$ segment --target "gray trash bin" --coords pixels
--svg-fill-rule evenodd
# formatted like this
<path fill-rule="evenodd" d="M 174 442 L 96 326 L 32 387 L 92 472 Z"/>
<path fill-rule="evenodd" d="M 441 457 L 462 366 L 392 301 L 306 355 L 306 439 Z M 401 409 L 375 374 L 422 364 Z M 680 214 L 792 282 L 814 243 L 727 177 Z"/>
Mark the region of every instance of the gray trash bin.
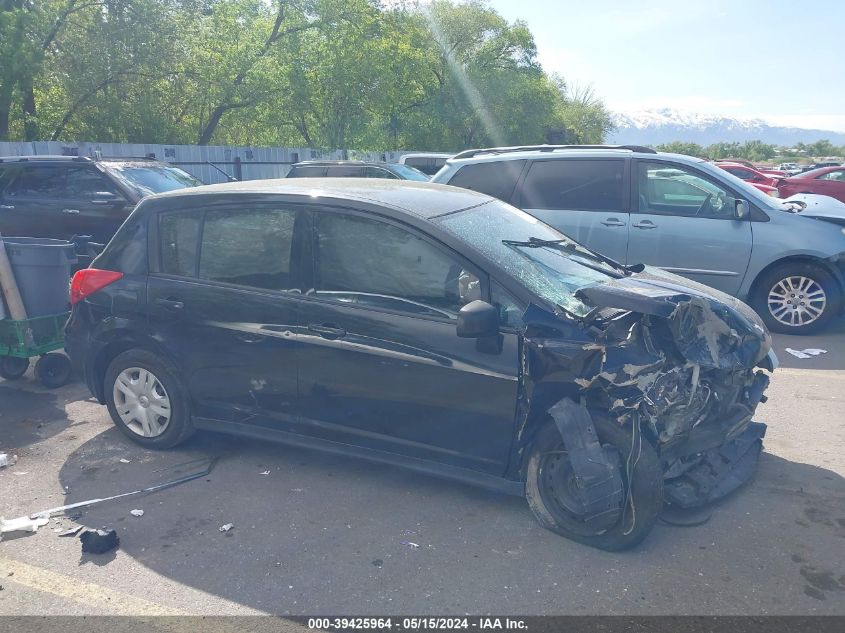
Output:
<path fill-rule="evenodd" d="M 58 314 L 69 310 L 69 284 L 71 268 L 76 262 L 75 247 L 69 241 L 41 238 L 13 237 L 2 238 L 27 314 L 28 318 Z"/>

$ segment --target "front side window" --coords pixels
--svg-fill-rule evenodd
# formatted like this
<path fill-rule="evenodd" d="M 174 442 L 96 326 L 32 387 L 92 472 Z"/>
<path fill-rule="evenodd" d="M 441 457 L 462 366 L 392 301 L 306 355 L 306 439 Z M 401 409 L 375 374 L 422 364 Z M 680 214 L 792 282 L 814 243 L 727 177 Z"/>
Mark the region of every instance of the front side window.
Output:
<path fill-rule="evenodd" d="M 269 210 L 215 210 L 206 212 L 203 225 L 198 275 L 202 279 L 228 283 L 268 290 L 290 290 L 293 286 L 291 275 L 291 254 L 296 212 L 289 210 Z"/>
<path fill-rule="evenodd" d="M 573 160 L 549 160 L 533 162 L 522 186 L 520 207 L 527 209 L 619 211 L 625 209 L 624 198 L 624 161 L 620 159 L 603 159 Z"/>
<path fill-rule="evenodd" d="M 82 200 L 90 200 L 96 197 L 100 193 L 107 193 L 116 194 L 118 193 L 114 186 L 102 175 L 93 169 L 78 168 L 68 170 L 67 174 L 66 189 L 66 194 L 69 199 Z"/>
<path fill-rule="evenodd" d="M 448 184 L 482 193 L 506 202 L 510 201 L 517 181 L 522 171 L 525 161 L 521 160 L 502 161 L 471 164 L 461 167 L 453 177 Z"/>
<path fill-rule="evenodd" d="M 514 328 L 519 327 L 523 323 L 522 318 L 527 306 L 515 298 L 515 297 L 496 282 L 492 282 L 491 287 L 491 302 L 497 309 L 499 313 L 499 319 L 502 326 Z"/>
<path fill-rule="evenodd" d="M 399 311 L 421 316 L 454 319 L 461 306 L 482 296 L 479 277 L 459 261 L 431 243 L 400 227 L 360 216 L 323 213 L 316 217 L 315 288 L 311 293 L 323 298 L 364 306 Z"/>
<path fill-rule="evenodd" d="M 640 162 L 638 166 L 638 209 L 640 213 L 724 219 L 734 219 L 734 214 L 731 194 L 727 190 L 694 172 L 678 166 L 659 163 Z"/>

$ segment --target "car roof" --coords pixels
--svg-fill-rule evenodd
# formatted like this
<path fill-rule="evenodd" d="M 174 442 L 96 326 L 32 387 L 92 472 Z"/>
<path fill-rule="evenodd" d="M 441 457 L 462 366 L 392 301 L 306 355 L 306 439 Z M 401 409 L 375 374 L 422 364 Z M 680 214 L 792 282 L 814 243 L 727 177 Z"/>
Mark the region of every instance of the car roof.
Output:
<path fill-rule="evenodd" d="M 812 169 L 793 176 L 793 178 L 800 178 L 805 179 L 808 177 L 812 178 L 827 173 L 840 170 L 845 169 L 845 166 L 841 165 L 834 166 L 830 166 Z"/>
<path fill-rule="evenodd" d="M 401 158 L 449 158 L 455 155 L 448 153 L 424 152 L 417 152 L 415 153 L 409 153 L 403 154 Z"/>
<path fill-rule="evenodd" d="M 333 166 L 338 165 L 343 166 L 347 165 L 360 166 L 375 166 L 386 167 L 395 164 L 381 161 L 344 160 L 315 160 L 313 161 L 301 161 L 292 165 L 291 167 L 310 166 Z"/>
<path fill-rule="evenodd" d="M 176 190 L 147 197 L 147 206 L 161 204 L 172 206 L 175 201 L 207 196 L 259 195 L 264 196 L 276 194 L 328 199 L 335 201 L 349 200 L 376 204 L 390 209 L 413 214 L 425 219 L 484 204 L 493 200 L 490 196 L 466 189 L 426 182 L 414 181 L 359 178 L 317 178 L 295 179 L 253 180 L 216 184 Z"/>
<path fill-rule="evenodd" d="M 659 152 L 648 147 L 632 145 L 617 146 L 575 145 L 558 146 L 554 145 L 540 145 L 536 146 L 489 148 L 462 152 L 447 161 L 447 164 L 456 165 L 472 164 L 482 162 L 496 162 L 506 160 L 591 158 L 620 158 L 633 156 L 652 160 L 664 158 L 669 158 L 690 164 L 706 162 L 705 160 L 685 155 Z"/>
<path fill-rule="evenodd" d="M 19 163 L 42 162 L 59 162 L 96 163 L 145 164 L 155 165 L 168 164 L 164 161 L 149 157 L 120 157 L 120 156 L 96 158 L 85 156 L 41 155 L 22 155 L 18 156 L 6 156 L 0 157 L 0 163 Z"/>

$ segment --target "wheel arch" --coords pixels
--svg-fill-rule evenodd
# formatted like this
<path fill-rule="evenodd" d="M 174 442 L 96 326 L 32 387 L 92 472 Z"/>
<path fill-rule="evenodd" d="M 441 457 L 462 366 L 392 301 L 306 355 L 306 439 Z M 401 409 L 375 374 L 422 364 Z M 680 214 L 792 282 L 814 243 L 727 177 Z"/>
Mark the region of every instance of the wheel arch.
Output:
<path fill-rule="evenodd" d="M 170 365 L 177 366 L 173 359 L 155 340 L 147 338 L 139 338 L 135 336 L 125 336 L 115 338 L 100 348 L 94 358 L 91 367 L 92 388 L 97 399 L 101 404 L 106 404 L 104 383 L 106 370 L 111 362 L 120 354 L 133 349 L 141 349 L 160 357 Z"/>
<path fill-rule="evenodd" d="M 760 282 L 763 277 L 776 267 L 786 264 L 809 264 L 818 266 L 832 275 L 839 287 L 840 297 L 845 291 L 845 280 L 840 270 L 829 261 L 811 255 L 801 254 L 797 254 L 781 258 L 770 263 L 758 272 L 751 284 L 747 293 L 746 298 L 749 303 L 752 302 L 760 287 Z"/>

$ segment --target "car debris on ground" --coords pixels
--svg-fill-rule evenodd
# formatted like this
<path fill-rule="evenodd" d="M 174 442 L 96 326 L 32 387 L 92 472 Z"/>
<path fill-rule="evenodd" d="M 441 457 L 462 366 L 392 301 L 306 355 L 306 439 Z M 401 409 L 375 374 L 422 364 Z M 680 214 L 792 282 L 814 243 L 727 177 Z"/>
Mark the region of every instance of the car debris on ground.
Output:
<path fill-rule="evenodd" d="M 219 532 L 224 532 L 222 533 L 228 532 L 234 528 L 234 524 L 232 523 L 228 523 L 223 525 L 218 528 Z"/>
<path fill-rule="evenodd" d="M 815 348 L 809 348 L 802 350 L 797 350 L 787 347 L 785 351 L 795 357 L 801 359 L 806 359 L 823 354 L 827 353 L 827 350 Z"/>
<path fill-rule="evenodd" d="M 118 547 L 119 545 L 119 538 L 115 530 L 111 529 L 87 529 L 80 534 L 79 537 L 82 544 L 82 552 L 92 554 L 104 554 Z"/>
<path fill-rule="evenodd" d="M 0 454 L 0 468 L 12 466 L 18 462 L 18 456 L 13 454 L 11 455 L 4 452 Z"/>
<path fill-rule="evenodd" d="M 7 520 L 0 516 L 0 540 L 2 540 L 2 535 L 6 533 L 17 532 L 37 532 L 38 528 L 48 524 L 49 518 L 45 517 L 33 518 L 24 516 Z"/>
<path fill-rule="evenodd" d="M 142 517 L 144 514 L 144 510 L 138 509 L 134 509 L 130 511 L 130 515 L 137 517 Z"/>

